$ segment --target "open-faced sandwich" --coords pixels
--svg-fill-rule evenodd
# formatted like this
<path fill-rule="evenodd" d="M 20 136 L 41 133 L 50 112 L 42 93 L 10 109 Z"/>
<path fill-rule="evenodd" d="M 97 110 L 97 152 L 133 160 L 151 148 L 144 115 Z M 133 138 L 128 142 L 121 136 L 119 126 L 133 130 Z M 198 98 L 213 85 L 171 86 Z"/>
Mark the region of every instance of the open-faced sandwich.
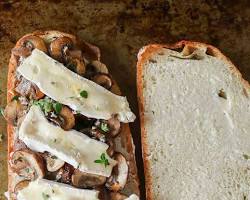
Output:
<path fill-rule="evenodd" d="M 128 122 L 133 122 L 135 118 L 125 97 L 120 96 L 120 91 L 110 74 L 105 64 L 100 62 L 100 49 L 86 42 L 79 41 L 72 35 L 56 31 L 44 31 L 26 35 L 19 40 L 12 52 L 9 65 L 7 106 L 4 111 L 4 116 L 8 122 L 9 181 L 8 190 L 9 199 L 26 200 L 107 200 L 139 200 L 139 195 L 137 171 L 134 155 L 134 148 Z"/>

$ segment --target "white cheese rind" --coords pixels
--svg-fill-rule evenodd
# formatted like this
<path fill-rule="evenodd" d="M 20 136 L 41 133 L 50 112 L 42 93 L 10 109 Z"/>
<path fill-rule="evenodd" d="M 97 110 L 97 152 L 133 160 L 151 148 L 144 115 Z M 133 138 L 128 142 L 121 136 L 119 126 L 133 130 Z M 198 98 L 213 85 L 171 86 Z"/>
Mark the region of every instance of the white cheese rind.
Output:
<path fill-rule="evenodd" d="M 109 161 L 110 165 L 106 166 L 106 168 L 103 164 L 95 163 L 94 161 L 100 158 L 101 154 L 106 152 L 109 146 L 104 143 L 90 138 L 84 134 L 74 130 L 66 131 L 60 127 L 48 122 L 40 108 L 37 106 L 31 106 L 31 107 L 20 127 L 19 132 L 19 138 L 31 149 L 38 152 L 43 152 L 47 151 L 56 156 L 62 160 L 70 164 L 81 171 L 98 175 L 109 177 L 111 173 L 113 167 L 116 163 L 116 161 L 112 159 L 106 154 L 106 157 Z"/>
<path fill-rule="evenodd" d="M 83 189 L 78 189 L 68 185 L 56 182 L 43 179 L 38 179 L 35 181 L 30 182 L 28 186 L 25 188 L 19 191 L 17 195 L 17 200 L 47 200 L 45 199 L 52 200 L 99 200 L 98 196 L 99 192 L 100 191 Z"/>
<path fill-rule="evenodd" d="M 55 100 L 63 104 L 67 105 L 71 108 L 90 118 L 103 119 L 110 119 L 113 114 L 118 114 L 118 117 L 121 122 L 131 122 L 135 120 L 135 116 L 130 109 L 126 97 L 116 95 L 95 83 L 73 72 L 68 69 L 62 64 L 53 59 L 40 50 L 34 49 L 29 57 L 25 59 L 22 63 L 17 69 L 18 72 L 27 79 L 36 84 L 43 93 Z M 87 91 L 89 97 L 85 98 L 80 96 L 80 92 L 83 90 Z"/>

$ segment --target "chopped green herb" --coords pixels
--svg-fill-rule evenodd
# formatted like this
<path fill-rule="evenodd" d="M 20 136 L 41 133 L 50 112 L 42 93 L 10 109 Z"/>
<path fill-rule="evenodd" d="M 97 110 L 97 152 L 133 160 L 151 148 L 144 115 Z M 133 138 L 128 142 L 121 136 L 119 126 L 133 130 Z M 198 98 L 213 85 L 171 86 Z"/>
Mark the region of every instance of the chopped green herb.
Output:
<path fill-rule="evenodd" d="M 58 103 L 54 103 L 53 106 L 53 108 L 58 116 L 59 113 L 60 115 L 60 113 L 62 109 L 62 104 L 57 102 Z"/>
<path fill-rule="evenodd" d="M 53 111 L 54 110 L 57 115 L 60 114 L 60 113 L 62 109 L 62 104 L 57 102 L 55 102 L 51 99 L 47 98 L 43 99 L 37 100 L 34 100 L 32 104 L 34 105 L 38 105 L 45 114 L 49 114 L 48 113 Z"/>
<path fill-rule="evenodd" d="M 250 156 L 246 154 L 243 154 L 243 156 L 246 160 L 250 159 Z"/>
<path fill-rule="evenodd" d="M 30 169 L 29 168 L 25 168 L 25 170 L 28 174 L 30 171 Z"/>
<path fill-rule="evenodd" d="M 47 200 L 51 197 L 49 195 L 43 192 L 42 191 L 42 196 L 44 200 Z"/>
<path fill-rule="evenodd" d="M 107 123 L 104 123 L 102 122 L 100 127 L 103 132 L 108 132 L 109 130 L 109 128 Z"/>
<path fill-rule="evenodd" d="M 17 94 L 16 96 L 15 96 L 10 100 L 13 101 L 17 101 L 19 97 Z"/>
<path fill-rule="evenodd" d="M 47 113 L 48 113 L 52 111 L 52 107 L 53 107 L 52 103 L 48 102 L 45 102 L 43 108 L 46 114 Z"/>
<path fill-rule="evenodd" d="M 100 159 L 94 161 L 95 163 L 104 164 L 105 168 L 110 164 L 108 160 L 105 155 L 105 153 L 102 153 L 100 157 Z"/>
<path fill-rule="evenodd" d="M 86 90 L 82 90 L 80 93 L 80 96 L 84 98 L 87 98 L 88 96 L 88 92 Z"/>
<path fill-rule="evenodd" d="M 0 107 L 0 113 L 3 117 L 4 115 L 4 108 Z"/>
<path fill-rule="evenodd" d="M 58 142 L 57 141 L 57 139 L 54 139 L 54 143 Z"/>

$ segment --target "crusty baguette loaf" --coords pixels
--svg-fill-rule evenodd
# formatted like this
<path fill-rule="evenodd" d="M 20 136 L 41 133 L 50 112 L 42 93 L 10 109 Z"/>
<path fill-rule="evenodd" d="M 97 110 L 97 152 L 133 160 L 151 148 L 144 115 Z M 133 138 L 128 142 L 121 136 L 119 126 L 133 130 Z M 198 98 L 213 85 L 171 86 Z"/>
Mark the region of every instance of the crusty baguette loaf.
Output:
<path fill-rule="evenodd" d="M 114 143 L 115 141 L 116 150 L 122 153 L 125 157 L 128 163 L 129 167 L 129 175 L 126 186 L 121 192 L 128 195 L 133 193 L 139 195 L 139 183 L 137 174 L 137 170 L 134 151 L 134 146 L 130 129 L 128 124 L 123 124 L 121 132 L 115 139 Z M 57 31 L 38 31 L 24 36 L 17 42 L 15 47 L 17 47 L 22 39 L 27 36 L 32 35 L 38 36 L 42 38 L 46 41 L 51 41 L 54 37 L 65 36 L 69 37 L 74 43 L 81 46 L 83 54 L 86 58 L 90 58 L 96 60 L 100 60 L 100 52 L 99 48 L 92 45 L 86 42 L 82 41 L 78 41 L 75 36 L 65 33 Z M 11 101 L 14 96 L 14 92 L 15 72 L 17 67 L 18 61 L 12 52 L 9 64 L 8 78 L 7 89 L 7 103 Z M 13 125 L 8 125 L 7 129 L 8 135 L 8 157 L 9 159 L 11 154 L 15 149 L 15 133 Z M 8 181 L 8 189 L 10 193 L 13 192 L 14 185 L 21 179 L 17 177 L 11 170 L 10 165 L 8 171 L 9 172 Z M 116 94 L 121 95 L 120 89 L 119 88 L 115 81 L 114 82 L 111 91 Z"/>
<path fill-rule="evenodd" d="M 140 111 L 141 131 L 147 195 L 147 200 L 216 200 L 220 199 L 241 200 L 250 199 L 249 159 L 250 151 L 250 87 L 248 82 L 244 80 L 236 67 L 217 49 L 210 45 L 194 42 L 182 41 L 173 45 L 160 45 L 154 44 L 142 48 L 138 55 L 137 72 L 137 80 L 138 98 Z"/>

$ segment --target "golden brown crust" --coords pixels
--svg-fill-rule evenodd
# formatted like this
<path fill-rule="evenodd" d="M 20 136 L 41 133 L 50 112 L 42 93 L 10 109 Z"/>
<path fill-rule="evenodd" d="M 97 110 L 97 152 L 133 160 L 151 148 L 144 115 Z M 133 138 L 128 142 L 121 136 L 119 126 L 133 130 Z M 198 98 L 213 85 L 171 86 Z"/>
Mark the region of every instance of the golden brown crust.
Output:
<path fill-rule="evenodd" d="M 215 57 L 227 63 L 232 73 L 236 76 L 241 80 L 245 90 L 250 90 L 250 86 L 249 82 L 243 79 L 241 74 L 237 68 L 230 60 L 230 59 L 223 55 L 221 51 L 214 46 L 198 42 L 188 41 L 183 40 L 174 44 L 153 44 L 146 46 L 142 48 L 138 55 L 137 70 L 137 88 L 138 102 L 140 119 L 141 127 L 141 136 L 143 157 L 144 163 L 145 179 L 145 183 L 147 200 L 153 200 L 152 182 L 152 178 L 150 172 L 150 168 L 151 168 L 149 160 L 147 158 L 149 151 L 147 141 L 147 136 L 145 128 L 144 108 L 143 87 L 143 67 L 146 61 L 150 59 L 153 54 L 159 51 L 164 48 L 175 50 L 182 50 L 186 46 L 186 50 L 191 52 L 195 49 L 207 49 L 206 52 L 207 54 Z"/>
<path fill-rule="evenodd" d="M 100 52 L 98 48 L 86 42 L 82 41 L 78 41 L 74 35 L 52 30 L 54 31 L 36 31 L 30 34 L 27 34 L 18 40 L 14 48 L 19 46 L 21 41 L 24 37 L 33 35 L 38 36 L 46 40 L 54 36 L 66 36 L 72 39 L 73 43 L 77 45 L 80 44 L 81 48 L 82 47 L 88 50 L 82 52 L 89 57 L 96 60 L 100 60 Z M 131 177 L 131 181 L 135 184 L 131 184 L 137 188 L 132 188 L 135 193 L 139 195 L 139 183 L 137 173 L 137 169 L 135 160 L 134 149 L 131 132 L 128 124 L 124 124 L 124 127 L 120 136 L 122 141 L 126 141 L 126 145 L 122 145 L 123 149 L 127 152 L 128 157 L 126 158 L 131 166 L 130 169 Z M 9 65 L 7 87 L 7 104 L 14 96 L 13 90 L 14 91 L 15 72 L 18 62 L 17 58 L 12 53 L 10 58 Z M 13 126 L 9 125 L 7 126 L 8 140 L 8 161 L 11 153 L 14 149 L 14 130 Z M 8 190 L 12 192 L 13 182 L 13 171 L 12 173 L 9 164 L 8 167 Z M 118 85 L 114 82 L 112 90 L 115 93 L 120 95 L 121 93 Z"/>

